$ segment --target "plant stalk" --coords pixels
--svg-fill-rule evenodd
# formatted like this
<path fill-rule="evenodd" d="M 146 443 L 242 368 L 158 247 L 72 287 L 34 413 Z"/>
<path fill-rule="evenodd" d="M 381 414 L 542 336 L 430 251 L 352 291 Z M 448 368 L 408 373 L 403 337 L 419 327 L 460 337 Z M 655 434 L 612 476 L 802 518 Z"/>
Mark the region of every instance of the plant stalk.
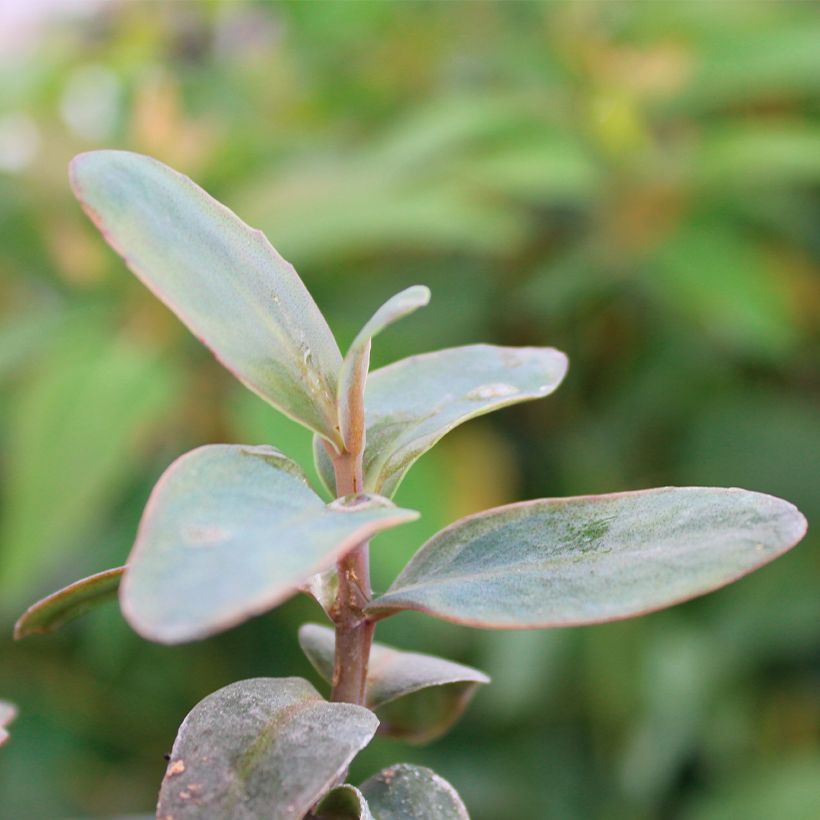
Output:
<path fill-rule="evenodd" d="M 368 619 L 364 611 L 372 596 L 369 567 L 369 541 L 365 541 L 346 555 L 337 563 L 338 591 L 332 614 L 336 629 L 334 666 L 331 697 L 332 701 L 353 703 L 359 705 L 365 705 L 367 671 L 375 624 Z M 354 454 L 345 452 L 333 459 L 336 481 L 336 493 L 339 498 L 360 492 L 362 488 L 362 453 Z"/>

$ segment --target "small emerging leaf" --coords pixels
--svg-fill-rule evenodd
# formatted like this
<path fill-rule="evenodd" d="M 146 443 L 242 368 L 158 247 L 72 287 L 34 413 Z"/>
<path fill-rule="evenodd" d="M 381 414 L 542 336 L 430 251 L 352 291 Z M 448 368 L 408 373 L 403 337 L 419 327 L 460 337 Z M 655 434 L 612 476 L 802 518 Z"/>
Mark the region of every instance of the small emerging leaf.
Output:
<path fill-rule="evenodd" d="M 547 396 L 557 388 L 566 374 L 568 363 L 565 354 L 552 348 L 505 347 L 477 344 L 412 356 L 375 371 L 369 375 L 365 392 L 366 440 L 364 459 L 364 490 L 392 497 L 410 466 L 448 432 L 465 421 L 503 407 Z M 334 485 L 332 463 L 321 445 L 315 441 L 314 452 L 321 479 L 331 489 Z"/>
<path fill-rule="evenodd" d="M 371 651 L 366 690 L 367 705 L 375 711 L 380 720 L 379 733 L 416 743 L 428 742 L 444 733 L 461 715 L 480 684 L 489 683 L 489 678 L 479 670 L 434 656 L 397 650 L 383 644 L 374 643 Z M 299 630 L 299 644 L 317 671 L 327 682 L 332 680 L 334 662 L 335 637 L 332 629 L 314 624 L 305 624 Z"/>
<path fill-rule="evenodd" d="M 409 764 L 399 764 L 386 768 L 363 783 L 361 789 L 376 820 L 453 820 L 469 820 L 469 815 L 460 797 L 451 784 L 429 769 Z"/>
<path fill-rule="evenodd" d="M 330 791 L 321 801 L 313 814 L 320 820 L 375 820 L 370 812 L 367 802 L 361 792 L 353 786 L 346 784 Z"/>
<path fill-rule="evenodd" d="M 364 443 L 364 393 L 369 365 L 371 339 L 387 327 L 407 315 L 428 304 L 430 297 L 430 290 L 424 286 L 413 286 L 395 295 L 379 308 L 355 338 L 343 361 L 339 382 L 339 395 L 338 399 L 340 426 L 343 440 L 348 451 L 354 454 L 360 453 Z"/>
<path fill-rule="evenodd" d="M 8 740 L 10 736 L 6 728 L 15 718 L 17 714 L 16 706 L 8 702 L 0 700 L 0 746 L 4 745 Z"/>
<path fill-rule="evenodd" d="M 310 576 L 329 567 L 343 554 L 381 530 L 415 519 L 419 515 L 378 497 L 356 496 L 326 504 L 309 486 L 297 466 L 274 448 L 233 445 L 204 446 L 181 457 L 166 470 L 154 489 L 145 510 L 120 591 L 122 609 L 126 618 L 142 636 L 165 644 L 197 639 L 233 626 L 280 603 L 303 586 Z"/>
<path fill-rule="evenodd" d="M 600 623 L 647 613 L 710 592 L 737 579 L 786 552 L 804 536 L 807 521 L 792 504 L 769 495 L 737 489 L 673 488 L 559 499 L 544 499 L 508 505 L 464 518 L 438 533 L 421 548 L 387 592 L 370 605 L 371 615 L 386 615 L 402 609 L 419 610 L 446 620 L 484 628 L 532 628 Z"/>
<path fill-rule="evenodd" d="M 74 192 L 107 241 L 148 288 L 170 308 L 239 380 L 266 401 L 335 444 L 339 444 L 336 398 L 341 355 L 327 323 L 292 266 L 279 255 L 260 231 L 252 229 L 188 178 L 150 157 L 123 151 L 102 150 L 80 154 L 71 163 L 71 181 Z"/>
<path fill-rule="evenodd" d="M 158 817 L 180 820 L 211 820 L 215 818 L 299 820 L 345 771 L 353 758 L 372 738 L 379 723 L 370 710 L 350 704 L 325 702 L 307 681 L 297 678 L 274 679 L 260 678 L 236 682 L 210 695 L 194 707 L 180 727 L 160 791 Z"/>
<path fill-rule="evenodd" d="M 33 634 L 44 634 L 54 631 L 100 604 L 115 598 L 125 567 L 119 567 L 101 572 L 75 582 L 33 604 L 16 622 L 14 630 L 14 639 L 19 640 Z"/>

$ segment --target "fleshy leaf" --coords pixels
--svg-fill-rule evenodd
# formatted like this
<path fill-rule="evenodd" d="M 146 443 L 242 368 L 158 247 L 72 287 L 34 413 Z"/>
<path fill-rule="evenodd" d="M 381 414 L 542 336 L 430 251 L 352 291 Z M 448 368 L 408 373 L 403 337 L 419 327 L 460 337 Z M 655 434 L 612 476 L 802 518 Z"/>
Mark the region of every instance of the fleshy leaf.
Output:
<path fill-rule="evenodd" d="M 10 736 L 7 728 L 16 717 L 17 713 L 16 707 L 9 702 L 0 700 L 0 746 L 4 745 L 8 740 Z"/>
<path fill-rule="evenodd" d="M 348 451 L 355 454 L 361 452 L 364 436 L 362 422 L 364 418 L 364 392 L 368 371 L 372 338 L 390 325 L 428 303 L 430 298 L 430 290 L 424 286 L 413 286 L 393 296 L 379 308 L 354 339 L 344 359 L 339 380 L 339 394 L 338 399 L 340 427 L 343 440 Z"/>
<path fill-rule="evenodd" d="M 125 567 L 118 567 L 101 572 L 77 581 L 33 604 L 16 622 L 14 630 L 14 639 L 19 640 L 33 634 L 44 634 L 54 631 L 100 604 L 115 598 Z"/>
<path fill-rule="evenodd" d="M 299 678 L 258 678 L 233 683 L 206 697 L 190 712 L 178 731 L 160 793 L 157 817 L 185 820 L 211 820 L 215 818 L 269 818 L 273 820 L 298 820 L 342 776 L 353 757 L 370 741 L 379 723 L 371 711 L 353 704 L 325 702 L 308 682 Z"/>
<path fill-rule="evenodd" d="M 338 445 L 336 394 L 341 355 L 327 323 L 292 266 L 279 255 L 260 231 L 252 229 L 188 178 L 149 157 L 123 151 L 102 150 L 81 154 L 72 161 L 70 174 L 74 192 L 107 241 L 148 288 L 167 305 L 240 381 L 275 407 Z"/>
<path fill-rule="evenodd" d="M 460 797 L 451 784 L 429 769 L 409 764 L 398 764 L 386 768 L 363 783 L 361 789 L 376 820 L 469 820 L 469 815 Z"/>
<path fill-rule="evenodd" d="M 366 426 L 366 444 L 364 456 L 364 490 L 392 497 L 410 466 L 448 432 L 465 421 L 503 407 L 547 396 L 557 388 L 566 374 L 568 363 L 565 354 L 552 348 L 506 347 L 478 344 L 412 356 L 375 371 L 368 376 L 365 394 Z M 335 485 L 332 463 L 321 445 L 315 442 L 314 453 L 322 480 L 330 489 Z"/>
<path fill-rule="evenodd" d="M 791 503 L 768 495 L 733 488 L 668 488 L 594 496 L 529 501 L 500 507 L 459 520 L 430 539 L 408 564 L 387 592 L 370 605 L 371 615 L 386 615 L 401 609 L 419 610 L 446 620 L 484 628 L 531 628 L 589 624 L 626 618 L 670 606 L 724 586 L 784 553 L 804 536 L 807 521 Z"/>
<path fill-rule="evenodd" d="M 124 616 L 142 636 L 167 644 L 196 639 L 225 629 L 269 609 L 296 592 L 314 574 L 327 568 L 353 547 L 381 530 L 418 518 L 418 513 L 397 508 L 384 498 L 360 495 L 325 503 L 307 484 L 297 465 L 275 449 L 265 446 L 209 445 L 182 456 L 168 468 L 155 487 L 145 510 L 119 594 Z"/>
<path fill-rule="evenodd" d="M 370 812 L 367 802 L 361 792 L 349 783 L 331 790 L 321 801 L 315 810 L 314 815 L 321 820 L 375 820 Z"/>
<path fill-rule="evenodd" d="M 414 743 L 425 743 L 445 733 L 461 715 L 480 684 L 490 683 L 488 676 L 476 669 L 434 656 L 398 650 L 380 643 L 373 643 L 367 679 L 367 705 L 376 712 L 380 720 L 379 733 Z M 332 679 L 334 660 L 335 637 L 332 629 L 314 624 L 304 624 L 299 631 L 299 644 L 317 671 L 327 682 Z"/>

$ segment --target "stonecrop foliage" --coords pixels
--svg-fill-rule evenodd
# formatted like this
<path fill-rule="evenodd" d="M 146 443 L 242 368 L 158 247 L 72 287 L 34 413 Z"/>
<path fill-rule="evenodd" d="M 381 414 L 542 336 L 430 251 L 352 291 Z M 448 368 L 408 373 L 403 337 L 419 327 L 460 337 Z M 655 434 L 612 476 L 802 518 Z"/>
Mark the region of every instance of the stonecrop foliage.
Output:
<path fill-rule="evenodd" d="M 160 791 L 159 818 L 368 818 L 391 820 L 467 818 L 467 810 L 451 785 L 428 769 L 402 764 L 389 767 L 357 787 L 343 783 L 351 760 L 378 733 L 423 744 L 451 727 L 487 675 L 458 663 L 372 643 L 376 622 L 406 609 L 485 629 L 518 629 L 589 624 L 631 617 L 698 596 L 728 584 L 792 548 L 805 534 L 806 520 L 791 503 L 761 493 L 726 488 L 665 488 L 597 496 L 531 500 L 499 507 L 456 521 L 426 542 L 385 593 L 373 598 L 368 571 L 369 538 L 420 515 L 390 501 L 411 465 L 452 428 L 480 414 L 551 394 L 567 374 L 567 357 L 557 349 L 473 345 L 414 355 L 369 374 L 371 340 L 386 327 L 427 304 L 431 293 L 423 286 L 410 287 L 379 307 L 343 356 L 321 312 L 296 273 L 265 239 L 187 178 L 149 157 L 118 151 L 97 151 L 78 156 L 71 166 L 71 185 L 89 216 L 135 274 L 161 299 L 241 382 L 279 410 L 314 432 L 316 469 L 335 500 L 326 504 L 294 462 L 270 445 L 206 445 L 180 457 L 165 472 L 150 495 L 128 563 L 79 581 L 32 606 L 17 622 L 16 637 L 51 631 L 118 593 L 123 615 L 141 636 L 167 645 L 205 638 L 269 610 L 300 591 L 313 596 L 325 611 L 329 626 L 303 625 L 298 642 L 321 678 L 331 684 L 329 700 L 302 678 L 242 680 L 219 690 L 196 705 L 181 725 Z M 0 703 L 0 744 L 14 710 Z"/>

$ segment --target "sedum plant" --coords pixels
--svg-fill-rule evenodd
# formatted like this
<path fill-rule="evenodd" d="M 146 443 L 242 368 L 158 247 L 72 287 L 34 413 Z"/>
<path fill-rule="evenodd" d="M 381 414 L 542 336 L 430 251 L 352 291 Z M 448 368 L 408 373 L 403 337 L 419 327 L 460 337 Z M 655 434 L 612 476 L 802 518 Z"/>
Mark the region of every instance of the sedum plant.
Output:
<path fill-rule="evenodd" d="M 412 356 L 369 373 L 371 340 L 388 326 L 427 304 L 427 287 L 409 287 L 376 310 L 343 357 L 327 323 L 293 268 L 256 232 L 185 177 L 151 158 L 121 151 L 98 151 L 78 156 L 71 165 L 71 184 L 87 213 L 132 270 L 249 389 L 314 433 L 316 468 L 334 500 L 325 504 L 293 461 L 270 445 L 206 445 L 182 456 L 168 468 L 151 493 L 127 565 L 83 579 L 33 605 L 16 624 L 16 638 L 50 631 L 118 593 L 125 619 L 145 638 L 170 645 L 205 638 L 268 610 L 300 591 L 316 598 L 326 614 L 326 625 L 306 624 L 299 632 L 300 646 L 330 690 L 327 700 L 304 678 L 255 678 L 230 684 L 196 704 L 179 729 L 159 795 L 158 818 L 373 818 L 383 820 L 468 817 L 453 786 L 428 769 L 403 764 L 389 767 L 357 787 L 344 783 L 351 760 L 378 732 L 415 743 L 431 741 L 449 728 L 487 677 L 479 671 L 441 658 L 406 652 L 372 642 L 378 622 L 407 609 L 484 629 L 517 629 L 590 624 L 626 618 L 659 609 L 721 587 L 782 554 L 802 538 L 807 522 L 793 504 L 767 495 L 738 489 L 688 487 L 526 501 L 491 509 L 455 522 L 425 543 L 384 594 L 373 597 L 369 577 L 369 540 L 380 532 L 415 519 L 419 513 L 396 506 L 391 499 L 412 464 L 450 430 L 472 417 L 553 393 L 567 373 L 567 357 L 553 348 L 471 345 Z"/>

